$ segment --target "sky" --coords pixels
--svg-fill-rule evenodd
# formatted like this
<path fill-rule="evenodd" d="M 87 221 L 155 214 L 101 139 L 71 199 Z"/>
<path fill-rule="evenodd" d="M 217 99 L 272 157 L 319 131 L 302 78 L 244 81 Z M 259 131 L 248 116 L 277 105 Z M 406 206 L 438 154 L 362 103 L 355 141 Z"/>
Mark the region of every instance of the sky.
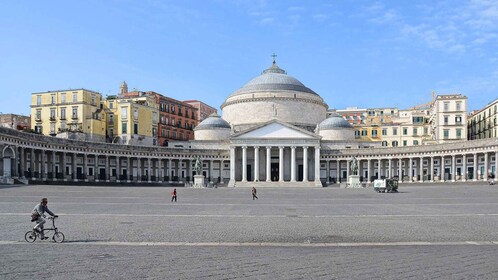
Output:
<path fill-rule="evenodd" d="M 100 92 L 103 96 L 117 94 L 122 80 L 126 81 L 130 90 L 154 91 L 179 100 L 198 99 L 218 109 L 227 97 L 271 65 L 274 52 L 278 66 L 321 96 L 330 108 L 342 109 L 355 106 L 360 108 L 396 107 L 404 109 L 431 101 L 431 94 L 462 94 L 468 97 L 468 110 L 480 109 L 498 97 L 498 1 L 486 0 L 416 1 L 371 1 L 349 0 L 338 1 L 250 0 L 185 0 L 181 1 L 155 0 L 86 0 L 48 1 L 0 1 L 0 112 L 30 115 L 31 93 L 38 92 L 82 88 Z"/>

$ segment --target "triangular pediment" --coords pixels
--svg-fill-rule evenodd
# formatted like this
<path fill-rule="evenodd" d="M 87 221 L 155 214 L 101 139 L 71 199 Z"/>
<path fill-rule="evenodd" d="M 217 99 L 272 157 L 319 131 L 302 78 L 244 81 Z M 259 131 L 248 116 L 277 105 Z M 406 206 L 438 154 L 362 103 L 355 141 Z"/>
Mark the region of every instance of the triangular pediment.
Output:
<path fill-rule="evenodd" d="M 314 139 L 318 138 L 318 136 L 310 132 L 292 125 L 284 123 L 278 121 L 274 121 L 263 125 L 240 133 L 234 136 L 234 138 L 239 139 Z"/>

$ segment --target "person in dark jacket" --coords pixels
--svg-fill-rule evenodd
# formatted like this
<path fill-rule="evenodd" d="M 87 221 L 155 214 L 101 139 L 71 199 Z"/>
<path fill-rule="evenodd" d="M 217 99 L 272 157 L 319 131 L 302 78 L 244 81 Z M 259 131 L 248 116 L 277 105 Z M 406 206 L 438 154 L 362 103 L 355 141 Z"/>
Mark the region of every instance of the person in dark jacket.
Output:
<path fill-rule="evenodd" d="M 47 206 L 48 202 L 48 198 L 42 198 L 41 202 L 35 206 L 32 212 L 32 217 L 31 221 L 36 223 L 36 224 L 33 229 L 35 231 L 39 232 L 41 236 L 41 239 L 46 239 L 49 237 L 45 237 L 43 231 L 43 226 L 46 221 L 44 218 L 46 217 L 44 213 L 47 213 L 54 217 L 59 217 L 49 210 Z"/>
<path fill-rule="evenodd" d="M 175 188 L 172 193 L 171 203 L 172 202 L 174 201 L 177 202 L 177 193 L 176 188 Z"/>
<path fill-rule="evenodd" d="M 253 187 L 252 190 L 252 194 L 253 200 L 258 199 L 257 194 L 256 196 L 257 192 L 257 191 L 255 187 Z"/>

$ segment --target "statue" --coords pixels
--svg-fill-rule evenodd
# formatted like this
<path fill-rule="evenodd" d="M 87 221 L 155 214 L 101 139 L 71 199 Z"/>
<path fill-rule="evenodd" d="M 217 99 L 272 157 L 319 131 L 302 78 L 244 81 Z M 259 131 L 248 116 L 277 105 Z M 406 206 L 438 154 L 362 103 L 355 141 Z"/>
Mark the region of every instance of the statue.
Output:
<path fill-rule="evenodd" d="M 196 175 L 201 175 L 202 165 L 201 161 L 200 160 L 198 156 L 195 161 L 194 170 L 196 173 Z"/>
<path fill-rule="evenodd" d="M 354 175 L 358 175 L 358 161 L 354 156 L 351 162 L 351 166 L 353 176 Z"/>

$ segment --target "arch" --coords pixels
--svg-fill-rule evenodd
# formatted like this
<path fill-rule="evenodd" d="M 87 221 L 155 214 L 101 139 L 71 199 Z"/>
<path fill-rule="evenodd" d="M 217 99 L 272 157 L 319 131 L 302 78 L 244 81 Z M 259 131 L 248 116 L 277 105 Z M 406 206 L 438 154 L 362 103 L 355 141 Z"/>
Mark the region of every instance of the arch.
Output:
<path fill-rule="evenodd" d="M 16 158 L 14 149 L 10 146 L 8 145 L 4 147 L 2 151 L 2 158 L 11 158 L 15 159 Z"/>

